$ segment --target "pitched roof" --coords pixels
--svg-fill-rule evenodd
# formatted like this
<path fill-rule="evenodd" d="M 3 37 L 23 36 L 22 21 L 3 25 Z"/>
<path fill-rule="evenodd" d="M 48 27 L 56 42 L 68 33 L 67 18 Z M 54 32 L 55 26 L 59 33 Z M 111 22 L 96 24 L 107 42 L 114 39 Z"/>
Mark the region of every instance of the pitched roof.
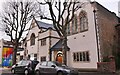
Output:
<path fill-rule="evenodd" d="M 50 50 L 54 51 L 55 50 L 62 50 L 62 42 L 64 42 L 60 39 L 57 43 L 50 48 Z M 67 45 L 68 50 L 70 50 L 70 49 Z"/>
<path fill-rule="evenodd" d="M 54 29 L 53 25 L 51 24 L 45 23 L 40 21 L 36 21 L 39 28 L 49 29 L 50 28 Z"/>

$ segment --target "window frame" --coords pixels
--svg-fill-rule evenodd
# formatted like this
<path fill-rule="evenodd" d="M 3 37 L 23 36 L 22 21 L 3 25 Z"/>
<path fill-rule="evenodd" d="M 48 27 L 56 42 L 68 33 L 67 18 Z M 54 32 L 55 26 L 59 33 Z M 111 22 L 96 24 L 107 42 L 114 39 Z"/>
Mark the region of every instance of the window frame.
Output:
<path fill-rule="evenodd" d="M 70 35 L 71 34 L 70 25 L 70 21 L 67 25 L 67 30 L 66 28 L 67 35 Z"/>
<path fill-rule="evenodd" d="M 89 51 L 84 51 L 80 52 L 73 52 L 73 62 L 90 62 L 90 55 Z"/>
<path fill-rule="evenodd" d="M 79 19 L 80 27 L 80 32 L 88 31 L 88 22 L 87 13 L 85 11 L 81 11 L 79 15 Z"/>
<path fill-rule="evenodd" d="M 45 62 L 46 60 L 46 56 L 41 56 L 40 59 L 41 62 Z"/>
<path fill-rule="evenodd" d="M 30 43 L 31 47 L 33 45 L 35 45 L 35 40 L 36 38 L 34 33 L 32 33 L 30 39 Z"/>
<path fill-rule="evenodd" d="M 72 34 L 78 33 L 78 23 L 77 16 L 76 13 L 72 21 Z"/>
<path fill-rule="evenodd" d="M 41 46 L 45 46 L 46 44 L 46 38 L 42 38 L 44 39 L 41 39 Z"/>

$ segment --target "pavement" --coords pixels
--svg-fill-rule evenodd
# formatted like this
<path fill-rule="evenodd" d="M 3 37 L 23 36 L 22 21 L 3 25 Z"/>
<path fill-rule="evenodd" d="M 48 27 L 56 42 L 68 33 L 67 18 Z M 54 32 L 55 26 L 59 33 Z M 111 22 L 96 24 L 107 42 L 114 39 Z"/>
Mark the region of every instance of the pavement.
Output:
<path fill-rule="evenodd" d="M 0 74 L 4 72 L 2 71 L 9 72 L 11 68 L 4 67 L 0 67 Z"/>
<path fill-rule="evenodd" d="M 11 68 L 4 67 L 0 67 L 0 70 L 9 70 Z"/>
<path fill-rule="evenodd" d="M 79 75 L 120 75 L 119 73 L 115 73 L 105 72 L 107 73 L 103 72 L 79 72 Z M 14 74 L 11 74 L 10 69 L 11 68 L 4 67 L 0 67 L 0 75 L 9 75 L 7 74 L 12 75 Z M 17 74 L 16 73 L 16 75 L 17 75 Z"/>

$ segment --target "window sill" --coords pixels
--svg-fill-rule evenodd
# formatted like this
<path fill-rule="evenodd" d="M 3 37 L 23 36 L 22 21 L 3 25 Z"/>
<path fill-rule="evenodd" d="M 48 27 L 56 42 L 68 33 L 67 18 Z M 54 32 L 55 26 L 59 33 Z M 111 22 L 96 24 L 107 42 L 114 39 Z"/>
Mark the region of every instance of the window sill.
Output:
<path fill-rule="evenodd" d="M 80 33 L 88 31 L 88 29 L 84 30 L 79 31 L 82 32 Z"/>
<path fill-rule="evenodd" d="M 90 61 L 73 61 L 73 63 L 90 63 Z"/>

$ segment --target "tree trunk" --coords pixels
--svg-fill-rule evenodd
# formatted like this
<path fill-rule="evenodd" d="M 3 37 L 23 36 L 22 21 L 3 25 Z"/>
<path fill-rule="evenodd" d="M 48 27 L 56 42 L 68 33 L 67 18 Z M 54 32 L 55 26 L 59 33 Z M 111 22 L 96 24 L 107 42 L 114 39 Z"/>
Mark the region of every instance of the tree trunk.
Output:
<path fill-rule="evenodd" d="M 63 41 L 63 61 L 66 66 L 67 64 L 67 50 L 68 52 L 67 43 L 67 38 L 68 37 L 64 36 Z"/>
<path fill-rule="evenodd" d="M 13 60 L 13 65 L 16 64 L 16 61 L 17 49 L 18 46 L 16 45 L 12 48 L 14 48 L 13 53 L 12 62 Z"/>

